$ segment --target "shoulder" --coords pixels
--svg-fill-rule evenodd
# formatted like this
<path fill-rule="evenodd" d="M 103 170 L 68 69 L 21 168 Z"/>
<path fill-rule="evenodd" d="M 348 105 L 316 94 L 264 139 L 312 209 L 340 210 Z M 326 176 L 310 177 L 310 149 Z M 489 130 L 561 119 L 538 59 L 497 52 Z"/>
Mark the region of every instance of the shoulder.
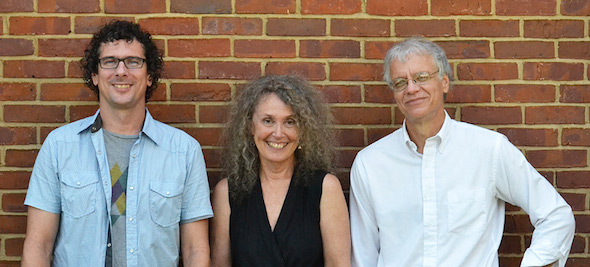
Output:
<path fill-rule="evenodd" d="M 453 135 L 459 140 L 465 143 L 472 142 L 478 145 L 483 145 L 488 144 L 493 145 L 500 141 L 504 141 L 508 142 L 508 139 L 504 135 L 500 133 L 483 127 L 468 123 L 458 121 L 454 121 L 453 126 Z"/>
<path fill-rule="evenodd" d="M 150 128 L 151 129 L 146 129 L 146 134 L 155 141 L 163 148 L 170 151 L 181 151 L 194 150 L 196 149 L 201 150 L 201 146 L 199 142 L 189 134 L 182 130 L 158 121 L 154 120 Z"/>
<path fill-rule="evenodd" d="M 322 183 L 322 191 L 329 194 L 336 193 L 342 193 L 342 187 L 339 179 L 334 175 L 330 173 L 327 173 L 324 177 Z"/>
<path fill-rule="evenodd" d="M 226 195 L 229 189 L 228 183 L 228 179 L 226 178 L 225 178 L 221 180 L 215 185 L 213 192 L 215 193 L 213 194 L 220 194 L 225 193 Z"/>

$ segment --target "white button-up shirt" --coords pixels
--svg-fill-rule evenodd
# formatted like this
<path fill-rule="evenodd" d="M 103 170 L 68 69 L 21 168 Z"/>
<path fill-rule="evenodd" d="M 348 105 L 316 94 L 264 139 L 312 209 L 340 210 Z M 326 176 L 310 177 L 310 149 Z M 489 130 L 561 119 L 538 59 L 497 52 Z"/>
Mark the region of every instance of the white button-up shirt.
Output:
<path fill-rule="evenodd" d="M 524 254 L 521 266 L 543 266 L 557 261 L 556 266 L 564 266 L 573 240 L 575 223 L 571 208 L 556 191 L 553 186 L 530 165 L 520 151 L 501 134 L 476 126 L 456 121 L 445 115 L 445 121 L 439 133 L 426 140 L 422 155 L 416 151 L 416 145 L 410 140 L 405 126 L 360 151 L 355 160 L 351 170 L 351 183 L 350 206 L 353 256 L 353 266 L 498 266 L 498 249 L 503 234 L 505 214 L 505 202 L 518 206 L 528 213 L 535 228 L 531 244 Z"/>

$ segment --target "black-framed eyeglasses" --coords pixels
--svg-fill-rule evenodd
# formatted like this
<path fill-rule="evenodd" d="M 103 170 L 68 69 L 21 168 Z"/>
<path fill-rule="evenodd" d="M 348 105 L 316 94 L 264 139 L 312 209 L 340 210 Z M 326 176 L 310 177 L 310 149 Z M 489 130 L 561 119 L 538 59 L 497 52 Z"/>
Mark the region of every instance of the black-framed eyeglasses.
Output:
<path fill-rule="evenodd" d="M 431 73 L 427 72 L 419 72 L 412 75 L 412 79 L 411 79 L 413 83 L 419 85 L 423 85 L 426 83 L 439 72 L 438 70 L 436 71 Z M 391 89 L 396 92 L 400 92 L 406 89 L 408 85 L 409 81 L 407 78 L 400 78 L 402 77 L 394 79 L 388 84 Z"/>
<path fill-rule="evenodd" d="M 99 64 L 101 68 L 106 69 L 116 69 L 121 61 L 122 62 L 123 62 L 126 68 L 131 69 L 139 69 L 143 67 L 145 60 L 144 58 L 134 57 L 119 58 L 113 57 L 106 57 L 99 59 Z"/>

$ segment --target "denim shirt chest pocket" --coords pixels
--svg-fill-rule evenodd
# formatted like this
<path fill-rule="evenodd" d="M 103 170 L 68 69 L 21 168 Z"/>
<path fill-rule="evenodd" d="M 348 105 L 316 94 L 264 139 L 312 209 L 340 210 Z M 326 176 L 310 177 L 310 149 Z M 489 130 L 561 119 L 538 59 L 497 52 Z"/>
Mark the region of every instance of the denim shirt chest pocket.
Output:
<path fill-rule="evenodd" d="M 62 173 L 60 178 L 61 208 L 64 213 L 75 218 L 80 218 L 89 214 L 95 211 L 96 207 L 97 184 L 99 180 L 99 176 L 97 172 L 89 171 L 73 171 L 69 172 L 67 171 Z"/>
<path fill-rule="evenodd" d="M 179 223 L 181 215 L 182 195 L 184 188 L 184 184 L 180 182 L 168 181 L 164 182 L 160 181 L 150 181 L 150 214 L 153 221 L 157 224 L 163 227 L 168 227 Z"/>

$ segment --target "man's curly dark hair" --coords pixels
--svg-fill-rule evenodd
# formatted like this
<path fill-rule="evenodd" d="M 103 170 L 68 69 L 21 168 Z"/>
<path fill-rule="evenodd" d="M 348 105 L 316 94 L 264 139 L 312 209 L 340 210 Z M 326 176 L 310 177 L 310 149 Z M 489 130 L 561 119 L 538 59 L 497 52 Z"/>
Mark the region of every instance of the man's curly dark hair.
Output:
<path fill-rule="evenodd" d="M 129 42 L 136 40 L 144 47 L 148 75 L 151 79 L 152 85 L 148 86 L 146 92 L 145 99 L 146 103 L 156 88 L 161 76 L 163 65 L 162 55 L 153 41 L 151 35 L 147 32 L 142 30 L 138 24 L 131 22 L 118 20 L 114 20 L 102 27 L 99 31 L 95 33 L 87 48 L 84 52 L 84 57 L 80 60 L 83 73 L 84 82 L 89 88 L 93 90 L 98 98 L 99 94 L 98 87 L 93 84 L 92 75 L 98 73 L 101 44 L 113 42 L 119 40 L 125 40 Z"/>

